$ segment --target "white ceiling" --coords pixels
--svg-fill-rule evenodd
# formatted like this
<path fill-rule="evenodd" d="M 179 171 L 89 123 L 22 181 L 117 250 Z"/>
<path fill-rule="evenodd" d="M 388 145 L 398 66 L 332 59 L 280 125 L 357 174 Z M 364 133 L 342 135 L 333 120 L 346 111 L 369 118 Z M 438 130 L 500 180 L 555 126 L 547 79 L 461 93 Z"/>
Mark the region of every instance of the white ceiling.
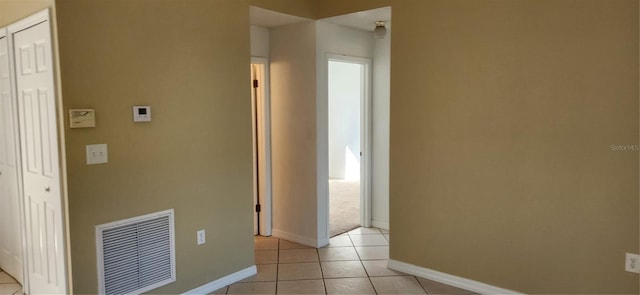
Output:
<path fill-rule="evenodd" d="M 364 11 L 333 17 L 322 19 L 324 21 L 357 29 L 362 30 L 369 31 L 373 31 L 376 21 L 387 21 L 386 27 L 390 29 L 391 13 L 391 7 L 384 7 L 381 8 Z"/>
<path fill-rule="evenodd" d="M 253 6 L 250 6 L 250 24 L 253 25 L 263 27 L 270 28 L 304 22 L 310 20 L 310 19 L 299 17 L 277 12 Z"/>
<path fill-rule="evenodd" d="M 391 7 L 380 8 L 364 11 L 338 16 L 322 19 L 324 21 L 353 28 L 368 31 L 373 31 L 376 21 L 386 21 L 387 23 L 386 27 L 390 29 L 391 13 Z M 290 15 L 252 6 L 250 6 L 250 24 L 253 25 L 263 27 L 270 28 L 309 21 L 310 19 Z"/>

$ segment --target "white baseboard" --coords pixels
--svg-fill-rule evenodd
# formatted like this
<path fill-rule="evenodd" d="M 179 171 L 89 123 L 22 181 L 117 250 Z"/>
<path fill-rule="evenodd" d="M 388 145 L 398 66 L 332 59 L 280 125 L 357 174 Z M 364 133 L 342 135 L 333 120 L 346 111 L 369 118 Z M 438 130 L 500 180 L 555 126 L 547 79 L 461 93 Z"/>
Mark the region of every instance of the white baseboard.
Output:
<path fill-rule="evenodd" d="M 257 269 L 255 265 L 254 265 L 221 278 L 201 286 L 191 290 L 182 293 L 183 295 L 190 294 L 208 294 L 212 292 L 252 276 L 257 274 Z"/>
<path fill-rule="evenodd" d="M 273 228 L 272 231 L 272 235 L 278 238 L 286 239 L 286 240 L 300 244 L 316 248 L 317 246 L 318 248 L 318 241 L 315 239 L 313 239 L 288 232 L 281 230 Z M 328 241 L 326 241 L 327 243 L 328 245 Z"/>
<path fill-rule="evenodd" d="M 389 230 L 389 224 L 388 222 L 384 222 L 380 221 L 372 220 L 371 224 L 373 225 L 371 226 L 382 229 Z"/>
<path fill-rule="evenodd" d="M 523 295 L 524 293 L 519 292 L 494 286 L 480 282 L 433 270 L 402 262 L 390 259 L 388 261 L 388 268 L 398 271 L 417 276 L 445 284 L 481 294 L 504 294 Z"/>

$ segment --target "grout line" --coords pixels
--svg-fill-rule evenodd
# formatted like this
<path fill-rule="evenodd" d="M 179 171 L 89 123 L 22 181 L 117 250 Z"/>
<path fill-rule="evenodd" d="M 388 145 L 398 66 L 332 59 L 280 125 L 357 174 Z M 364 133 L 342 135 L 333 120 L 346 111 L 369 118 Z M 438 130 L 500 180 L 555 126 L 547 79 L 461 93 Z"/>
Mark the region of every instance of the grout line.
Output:
<path fill-rule="evenodd" d="M 275 288 L 274 294 L 277 294 L 279 279 L 279 264 L 280 266 L 279 259 L 280 245 L 281 239 L 278 238 L 277 241 L 277 246 L 278 248 L 277 253 L 277 257 L 276 261 L 277 261 L 276 265 L 276 269 Z"/>
<path fill-rule="evenodd" d="M 428 290 L 422 285 L 416 276 L 413 276 L 413 277 L 417 282 L 420 287 L 425 291 L 425 294 L 429 294 Z"/>
<path fill-rule="evenodd" d="M 324 275 L 324 272 L 322 267 L 322 263 L 320 261 L 319 249 L 317 247 L 316 249 L 316 253 L 318 256 L 318 262 L 320 269 L 322 281 L 324 289 L 324 294 L 327 294 L 327 290 L 326 283 Z"/>

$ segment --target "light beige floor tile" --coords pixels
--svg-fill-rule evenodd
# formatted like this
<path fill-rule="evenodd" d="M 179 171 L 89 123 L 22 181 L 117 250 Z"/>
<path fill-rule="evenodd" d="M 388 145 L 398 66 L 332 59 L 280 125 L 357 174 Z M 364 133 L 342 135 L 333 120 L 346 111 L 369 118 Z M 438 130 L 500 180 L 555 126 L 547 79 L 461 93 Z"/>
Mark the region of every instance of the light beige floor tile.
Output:
<path fill-rule="evenodd" d="M 228 287 L 229 286 L 222 288 L 208 294 L 209 295 L 223 295 L 227 293 Z"/>
<path fill-rule="evenodd" d="M 17 283 L 17 281 L 12 277 L 5 272 L 4 271 L 0 271 L 0 284 L 11 283 Z"/>
<path fill-rule="evenodd" d="M 281 250 L 288 249 L 304 249 L 313 248 L 311 247 L 293 242 L 282 239 L 280 241 L 280 248 Z"/>
<path fill-rule="evenodd" d="M 24 295 L 24 291 L 23 288 L 21 288 L 12 295 Z"/>
<path fill-rule="evenodd" d="M 286 281 L 279 281 L 277 284 L 277 294 L 325 294 L 324 282 L 320 279 L 316 280 L 308 280 Z"/>
<path fill-rule="evenodd" d="M 388 259 L 389 257 L 389 247 L 387 246 L 366 246 L 364 247 L 355 247 L 358 254 L 361 260 L 373 260 Z"/>
<path fill-rule="evenodd" d="M 278 250 L 262 250 L 260 251 L 255 251 L 255 263 L 258 264 L 273 264 L 278 262 Z"/>
<path fill-rule="evenodd" d="M 374 289 L 371 283 L 368 278 L 341 278 L 337 279 L 325 279 L 326 290 L 327 294 L 331 295 L 336 294 L 336 295 L 349 294 L 376 294 Z"/>
<path fill-rule="evenodd" d="M 387 240 L 388 241 L 390 242 L 390 234 L 386 233 L 387 234 L 383 234 L 383 235 Z"/>
<path fill-rule="evenodd" d="M 317 249 L 320 257 L 320 261 L 333 261 L 356 260 L 360 260 L 356 252 L 354 247 L 331 247 L 327 248 L 323 248 Z"/>
<path fill-rule="evenodd" d="M 349 236 L 349 235 L 344 234 L 346 235 L 342 235 L 336 236 L 330 239 L 330 244 L 326 247 L 349 247 L 353 246 L 353 244 Z"/>
<path fill-rule="evenodd" d="M 276 281 L 277 275 L 277 264 L 267 264 L 263 265 L 256 265 L 257 269 L 257 274 L 253 276 L 243 280 L 240 282 L 253 282 L 272 281 Z"/>
<path fill-rule="evenodd" d="M 387 267 L 387 260 L 370 260 L 366 261 L 362 261 L 368 275 L 373 277 L 374 276 L 387 276 L 404 275 L 408 275 L 403 273 L 392 270 Z"/>
<path fill-rule="evenodd" d="M 349 235 L 353 235 L 353 234 L 357 235 L 368 234 L 379 234 L 382 232 L 377 228 L 367 228 L 361 227 L 348 232 Z"/>
<path fill-rule="evenodd" d="M 300 249 L 280 250 L 279 255 L 279 263 L 289 263 L 308 262 L 312 262 L 319 261 L 317 250 L 314 247 L 309 249 Z"/>
<path fill-rule="evenodd" d="M 418 282 L 416 278 L 412 276 L 392 276 L 390 277 L 374 277 L 370 278 L 371 282 L 373 283 L 374 287 L 378 294 L 427 294 Z"/>
<path fill-rule="evenodd" d="M 462 289 L 444 284 L 430 280 L 422 278 L 418 278 L 419 283 L 427 290 L 428 294 L 439 294 L 462 295 L 466 295 L 475 294 L 474 292 Z"/>
<path fill-rule="evenodd" d="M 350 235 L 352 241 L 355 247 L 356 246 L 380 246 L 389 245 L 389 243 L 385 237 L 381 234 L 368 234 L 364 235 Z"/>
<path fill-rule="evenodd" d="M 255 238 L 254 241 L 255 250 L 277 250 L 278 248 L 279 239 L 269 238 Z"/>
<path fill-rule="evenodd" d="M 293 280 L 316 279 L 322 279 L 322 274 L 319 262 L 311 262 L 309 263 L 301 263 L 279 264 L 278 269 L 278 281 L 285 280 Z"/>
<path fill-rule="evenodd" d="M 246 283 L 237 283 L 230 286 L 227 291 L 227 294 L 275 294 L 276 290 L 276 282 L 250 282 Z"/>
<path fill-rule="evenodd" d="M 383 233 L 387 233 L 387 235 L 390 231 L 387 229 L 381 229 L 379 230 Z"/>
<path fill-rule="evenodd" d="M 3 283 L 5 284 L 0 284 L 0 294 L 13 294 L 18 291 L 22 289 L 21 285 L 17 283 Z"/>
<path fill-rule="evenodd" d="M 367 277 L 365 270 L 360 261 L 329 261 L 327 262 L 322 262 L 321 265 L 324 278 L 344 278 L 363 277 Z"/>

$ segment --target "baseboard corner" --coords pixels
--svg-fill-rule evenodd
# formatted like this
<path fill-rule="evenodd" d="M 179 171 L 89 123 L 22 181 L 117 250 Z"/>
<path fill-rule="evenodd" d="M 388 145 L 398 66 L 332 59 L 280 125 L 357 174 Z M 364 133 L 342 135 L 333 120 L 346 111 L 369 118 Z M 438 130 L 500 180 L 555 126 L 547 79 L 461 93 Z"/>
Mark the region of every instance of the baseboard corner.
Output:
<path fill-rule="evenodd" d="M 417 276 L 470 291 L 481 294 L 493 294 L 524 295 L 524 293 L 502 288 L 477 281 L 449 274 L 426 268 L 403 262 L 391 259 L 388 259 L 388 268 L 398 271 Z"/>
<path fill-rule="evenodd" d="M 272 231 L 272 236 L 283 239 L 300 244 L 316 248 L 318 245 L 318 240 L 316 239 L 305 237 L 285 231 L 279 229 L 273 228 Z"/>
<path fill-rule="evenodd" d="M 213 281 L 191 290 L 182 293 L 182 295 L 208 294 L 212 292 L 252 276 L 257 274 L 257 267 L 254 265 Z"/>
<path fill-rule="evenodd" d="M 372 226 L 378 228 L 382 229 L 389 230 L 389 222 L 385 222 L 374 220 L 372 220 L 371 223 Z"/>

